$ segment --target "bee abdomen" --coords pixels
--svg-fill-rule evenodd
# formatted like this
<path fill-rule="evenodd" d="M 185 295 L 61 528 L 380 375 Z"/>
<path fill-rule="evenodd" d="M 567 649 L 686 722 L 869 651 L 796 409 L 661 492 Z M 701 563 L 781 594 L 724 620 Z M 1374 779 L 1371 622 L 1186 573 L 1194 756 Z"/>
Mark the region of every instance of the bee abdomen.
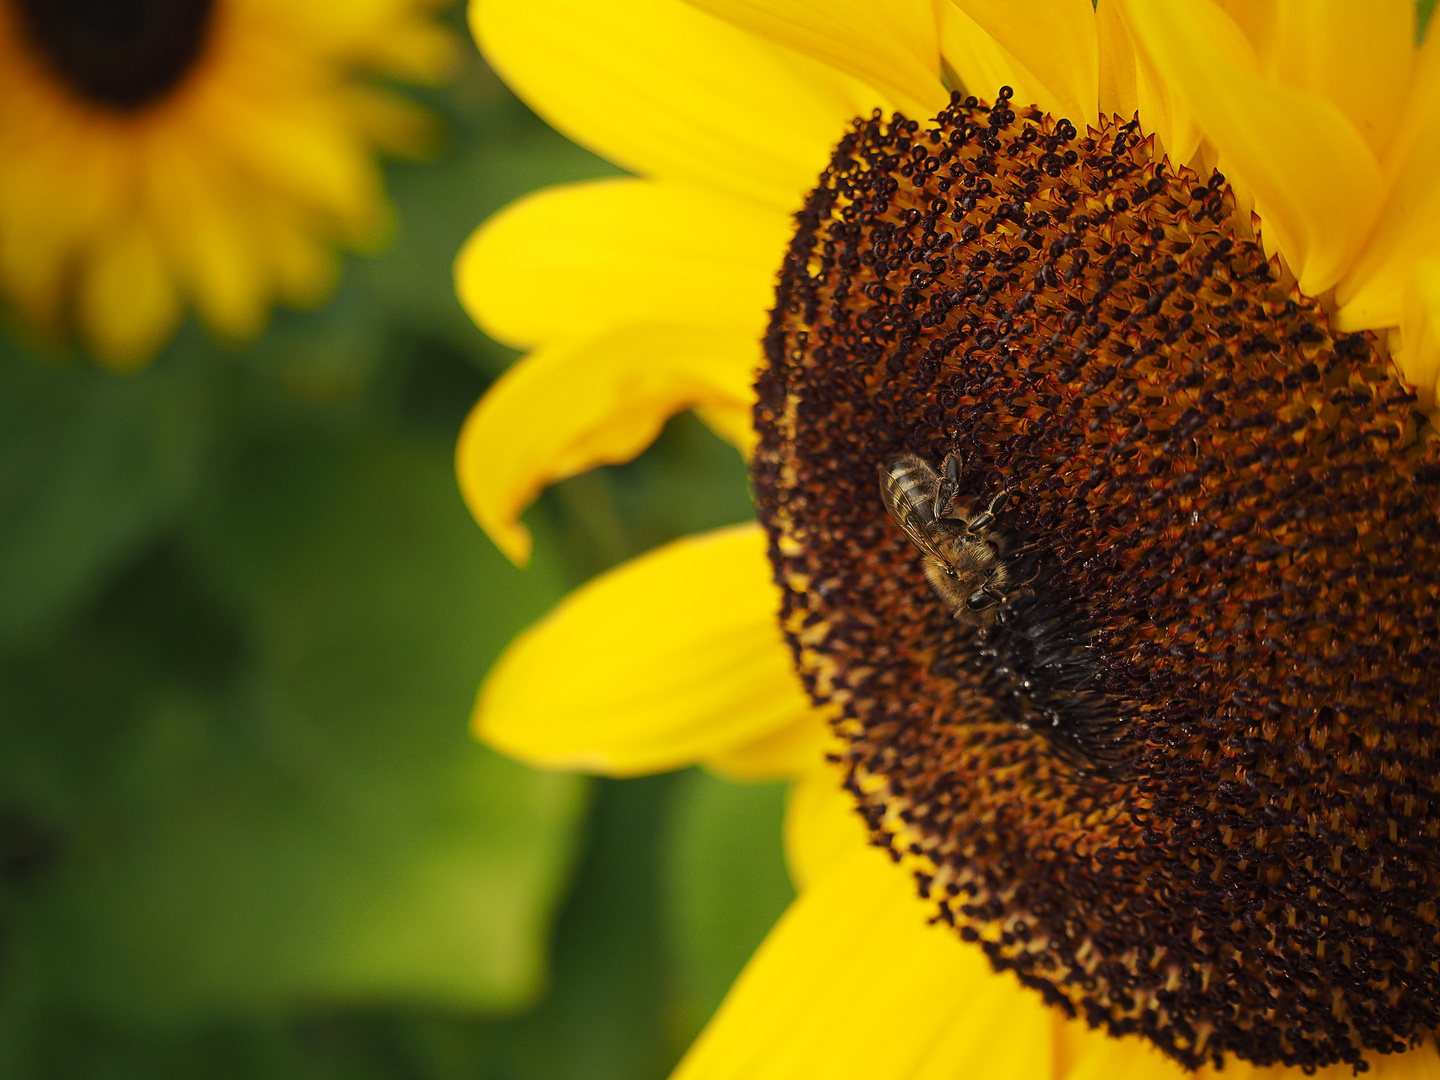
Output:
<path fill-rule="evenodd" d="M 919 520 L 928 526 L 934 519 L 932 505 L 938 483 L 938 475 L 929 465 L 914 455 L 904 454 L 896 457 L 890 464 L 887 471 L 893 484 Z"/>

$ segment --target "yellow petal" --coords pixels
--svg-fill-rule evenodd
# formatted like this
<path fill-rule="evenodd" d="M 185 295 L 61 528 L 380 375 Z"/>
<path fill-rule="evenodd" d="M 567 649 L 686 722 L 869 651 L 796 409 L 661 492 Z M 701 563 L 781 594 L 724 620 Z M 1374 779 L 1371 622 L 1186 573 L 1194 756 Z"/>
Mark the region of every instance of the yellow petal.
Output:
<path fill-rule="evenodd" d="M 552 188 L 527 196 L 498 213 L 471 237 L 456 260 L 457 291 L 468 312 L 491 337 L 524 349 L 561 336 L 577 337 L 634 322 L 682 322 L 739 328 L 758 341 L 764 332 L 778 270 L 794 225 L 786 214 L 706 190 L 635 179 L 615 179 Z"/>
<path fill-rule="evenodd" d="M 1278 244 L 1306 293 L 1316 296 L 1335 284 L 1348 267 L 1379 212 L 1383 184 L 1378 161 L 1348 119 L 1331 102 L 1266 80 L 1253 48 L 1234 22 L 1209 0 L 1120 0 L 1132 37 L 1220 154 L 1222 170 L 1236 175 L 1252 193 L 1266 233 Z"/>
<path fill-rule="evenodd" d="M 1277 0 L 1269 55 L 1261 57 L 1268 74 L 1279 82 L 1333 103 L 1348 119 L 1378 159 L 1384 153 L 1400 117 L 1409 88 L 1415 49 L 1415 5 L 1412 0 L 1367 0 L 1362 4 L 1349 0 Z"/>
<path fill-rule="evenodd" d="M 1090 1028 L 1083 1020 L 1068 1020 L 1057 1009 L 1055 1024 L 1056 1077 L 1060 1080 L 1189 1080 L 1197 1076 L 1166 1056 L 1151 1041 L 1137 1037 L 1115 1039 L 1102 1031 Z M 1250 1067 L 1243 1062 L 1228 1061 L 1222 1080 L 1251 1080 Z"/>
<path fill-rule="evenodd" d="M 784 829 L 787 863 L 796 888 L 803 889 L 820 878 L 835 864 L 854 852 L 869 847 L 869 833 L 857 809 L 854 797 L 843 788 L 843 772 L 841 767 L 827 764 L 813 768 L 792 786 L 788 796 Z"/>
<path fill-rule="evenodd" d="M 766 554 L 767 539 L 757 525 L 747 524 L 676 542 L 597 578 L 571 595 L 551 615 L 519 637 L 499 661 L 481 691 L 473 723 L 478 736 L 505 753 L 540 766 L 627 775 L 666 770 L 712 758 L 804 721 L 811 711 L 778 626 L 779 595 Z"/>
<path fill-rule="evenodd" d="M 1126 121 L 1134 117 L 1138 109 L 1136 62 L 1134 47 L 1114 0 L 1098 0 L 1096 7 L 1099 82 L 1098 103 L 1101 114 L 1105 116 L 1117 116 Z"/>
<path fill-rule="evenodd" d="M 748 399 L 743 402 L 709 405 L 697 405 L 694 409 L 697 416 L 721 437 L 739 449 L 743 456 L 749 459 L 758 440 L 753 424 L 753 403 Z"/>
<path fill-rule="evenodd" d="M 457 444 L 457 468 L 461 489 L 469 508 L 499 548 L 518 565 L 528 561 L 531 540 L 518 516 L 548 484 L 600 465 L 630 460 L 651 443 L 668 417 L 694 405 L 748 408 L 753 398 L 753 379 L 761 360 L 759 342 L 745 331 L 637 324 L 598 337 L 553 343 L 521 359 L 498 380 L 467 418 Z"/>
<path fill-rule="evenodd" d="M 489 62 L 522 97 L 559 130 L 616 162 L 642 174 L 716 187 L 793 212 L 814 183 L 855 112 L 854 102 L 834 86 L 812 79 L 810 67 L 797 67 L 785 51 L 678 0 L 478 0 L 470 5 L 471 24 Z"/>
<path fill-rule="evenodd" d="M 268 282 L 260 246 L 249 225 L 243 198 L 226 176 L 187 148 L 172 142 L 155 153 L 148 173 L 150 214 L 164 230 L 162 238 L 169 263 L 176 267 L 186 291 L 192 295 L 200 312 L 215 329 L 231 338 L 244 339 L 260 331 L 267 316 Z"/>
<path fill-rule="evenodd" d="M 1095 14 L 1091 0 L 1031 0 L 1023 5 L 1007 0 L 951 0 L 1028 71 L 1039 77 L 1058 107 L 1059 114 L 1072 120 L 1082 131 L 1098 119 L 1099 54 Z"/>
<path fill-rule="evenodd" d="M 1161 79 L 1146 54 L 1137 52 L 1116 0 L 1099 0 L 1096 11 L 1099 52 L 1099 107 L 1104 116 L 1117 115 L 1127 121 L 1138 113 L 1145 132 L 1155 135 L 1162 151 L 1173 165 L 1189 163 L 1200 144 L 1201 134 L 1193 118 Z"/>
<path fill-rule="evenodd" d="M 1061 102 L 1053 96 L 1040 79 L 1031 72 L 958 7 L 946 0 L 942 0 L 938 5 L 942 51 L 945 63 L 961 84 L 960 89 L 992 104 L 1000 87 L 1011 86 L 1017 102 L 1037 105 L 1046 112 L 1054 114 L 1062 110 Z"/>
<path fill-rule="evenodd" d="M 1393 326 L 1400 321 L 1401 295 L 1416 260 L 1440 252 L 1440 33 L 1429 32 L 1415 66 L 1410 95 L 1384 164 L 1392 182 L 1384 210 L 1353 269 L 1337 287 L 1338 325 L 1345 331 Z"/>
<path fill-rule="evenodd" d="M 757 35 L 786 46 L 854 76 L 883 92 L 911 117 L 924 120 L 947 105 L 949 96 L 940 79 L 940 54 L 935 11 L 931 0 L 895 0 L 881 5 L 858 0 L 688 0 L 693 5 Z"/>
<path fill-rule="evenodd" d="M 731 746 L 706 758 L 702 763 L 711 771 L 731 779 L 740 780 L 791 779 L 802 777 L 824 765 L 826 751 L 832 746 L 834 738 L 824 712 L 818 709 L 811 709 L 791 723 L 751 741 Z"/>
<path fill-rule="evenodd" d="M 1430 258 L 1414 265 L 1404 290 L 1400 324 L 1403 347 L 1398 359 L 1406 379 L 1416 387 L 1424 405 L 1429 406 L 1434 403 L 1440 381 L 1440 258 Z"/>
<path fill-rule="evenodd" d="M 995 976 L 979 947 L 962 944 L 951 928 L 927 925 L 932 908 L 917 897 L 911 876 L 874 848 L 852 851 L 805 888 L 747 966 L 716 1015 L 676 1071 L 672 1080 L 950 1080 L 962 1076 L 991 1080 L 1033 1080 L 1051 1075 L 1052 1015 L 1036 993 L 1023 990 L 1012 976 Z"/>
<path fill-rule="evenodd" d="M 100 362 L 115 370 L 134 370 L 148 361 L 174 330 L 181 317 L 180 300 L 159 246 L 151 232 L 133 222 L 101 241 L 90 255 L 77 281 L 76 314 L 85 341 Z"/>

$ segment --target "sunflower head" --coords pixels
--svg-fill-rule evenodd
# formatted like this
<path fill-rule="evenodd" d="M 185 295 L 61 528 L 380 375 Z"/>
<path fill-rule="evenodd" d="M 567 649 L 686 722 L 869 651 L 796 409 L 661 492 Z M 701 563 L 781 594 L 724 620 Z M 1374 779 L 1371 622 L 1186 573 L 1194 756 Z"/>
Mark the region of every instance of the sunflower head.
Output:
<path fill-rule="evenodd" d="M 807 201 L 785 262 L 759 387 L 755 489 L 784 601 L 782 621 L 812 697 L 840 709 L 848 780 L 876 840 L 910 865 L 938 917 L 1064 1010 L 1117 1034 L 1140 1032 L 1190 1068 L 1232 1053 L 1253 1062 L 1314 1066 L 1400 1049 L 1440 1022 L 1440 875 L 1435 672 L 1440 671 L 1440 457 L 1406 387 L 1368 334 L 1339 335 L 1265 254 L 1223 178 L 1172 167 L 1134 125 L 1107 121 L 1087 131 L 1013 105 L 1003 90 L 993 108 L 957 94 L 932 127 L 897 116 L 857 122 Z M 899 456 L 957 462 L 954 517 L 986 523 L 1006 575 L 989 619 L 965 618 L 926 581 L 922 554 L 886 511 L 875 475 Z"/>
<path fill-rule="evenodd" d="M 331 295 L 340 267 L 336 247 L 372 249 L 386 237 L 390 219 L 374 151 L 415 152 L 434 138 L 434 120 L 411 103 L 367 82 L 371 73 L 429 82 L 444 77 L 458 57 L 452 34 L 433 19 L 438 0 L 377 0 L 356 4 L 274 3 L 269 0 L 0 0 L 0 246 L 0 308 L 57 345 L 75 339 L 111 368 L 132 369 L 149 361 L 191 308 L 224 340 L 246 340 L 262 331 L 273 303 L 312 308 Z"/>
<path fill-rule="evenodd" d="M 33 48 L 77 94 L 98 105 L 124 110 L 139 108 L 167 94 L 192 69 L 204 43 L 213 0 L 16 0 L 20 22 Z"/>

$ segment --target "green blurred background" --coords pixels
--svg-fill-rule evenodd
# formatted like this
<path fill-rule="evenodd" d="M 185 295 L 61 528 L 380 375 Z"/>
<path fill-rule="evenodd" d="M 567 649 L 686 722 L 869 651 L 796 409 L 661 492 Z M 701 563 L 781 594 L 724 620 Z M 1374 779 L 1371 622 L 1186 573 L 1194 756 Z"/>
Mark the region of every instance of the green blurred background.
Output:
<path fill-rule="evenodd" d="M 450 141 L 437 162 L 388 168 L 399 231 L 386 255 L 351 261 L 335 301 L 315 314 L 278 313 L 265 337 L 242 349 L 220 347 L 191 326 L 141 376 L 115 378 L 80 357 L 34 356 L 9 337 L 0 340 L 0 1077 L 13 1078 L 637 1078 L 664 1076 L 792 895 L 780 848 L 781 786 L 729 784 L 696 771 L 624 782 L 537 773 L 486 750 L 467 735 L 468 710 L 483 675 L 510 637 L 594 573 L 676 536 L 751 516 L 743 465 L 737 453 L 685 415 L 639 461 L 560 484 L 526 517 L 538 540 L 532 567 L 520 572 L 503 560 L 464 510 L 452 474 L 452 449 L 463 416 L 515 354 L 485 339 L 454 301 L 450 263 L 467 234 L 492 211 L 531 188 L 615 172 L 538 121 L 472 53 L 459 80 L 426 99 L 447 121 Z"/>

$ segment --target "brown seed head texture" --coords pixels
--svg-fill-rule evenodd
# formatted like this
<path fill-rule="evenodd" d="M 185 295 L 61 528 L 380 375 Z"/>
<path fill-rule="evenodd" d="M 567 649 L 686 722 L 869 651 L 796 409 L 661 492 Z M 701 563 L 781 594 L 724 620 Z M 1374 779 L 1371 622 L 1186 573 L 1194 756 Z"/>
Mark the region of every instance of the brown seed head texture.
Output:
<path fill-rule="evenodd" d="M 1225 180 L 1172 169 L 1133 123 L 1086 132 L 1010 104 L 1004 91 L 993 110 L 958 95 L 929 129 L 904 119 L 857 121 L 806 203 L 782 272 L 759 389 L 755 491 L 784 600 L 782 622 L 812 697 L 840 708 L 848 783 L 876 839 L 909 867 L 941 918 L 1054 1004 L 1118 1035 L 1139 1032 L 1190 1068 L 1232 1053 L 1256 1063 L 1316 1066 L 1401 1049 L 1440 1024 L 1440 790 L 1436 671 L 1440 671 L 1440 457 L 1409 392 L 1367 335 L 1334 335 L 1320 306 L 1284 284 L 1249 228 L 1239 228 Z M 1049 574 L 984 632 L 957 619 L 926 582 L 919 555 L 883 509 L 875 470 L 905 452 L 937 465 L 953 450 L 964 459 L 959 505 L 973 514 L 1008 490 L 995 526 L 1045 551 Z"/>

